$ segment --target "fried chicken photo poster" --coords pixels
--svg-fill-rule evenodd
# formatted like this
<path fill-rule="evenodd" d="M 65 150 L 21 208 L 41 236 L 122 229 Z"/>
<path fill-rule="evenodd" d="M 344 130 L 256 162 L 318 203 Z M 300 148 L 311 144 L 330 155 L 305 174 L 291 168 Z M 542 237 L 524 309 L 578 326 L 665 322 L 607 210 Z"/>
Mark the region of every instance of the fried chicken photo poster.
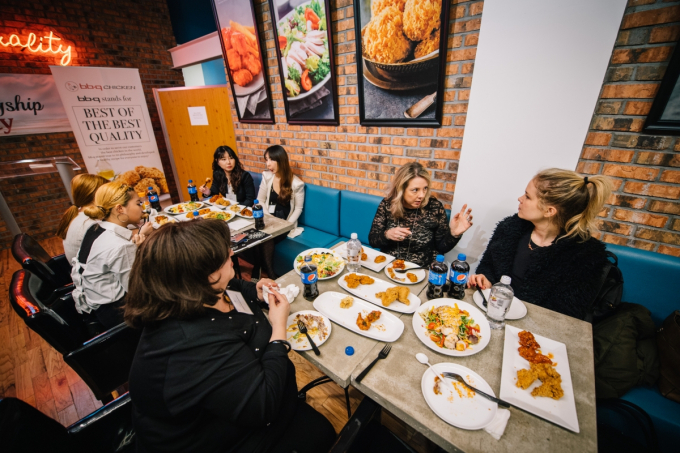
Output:
<path fill-rule="evenodd" d="M 288 124 L 314 124 L 335 125 L 339 124 L 335 70 L 333 63 L 333 48 L 330 15 L 330 2 L 326 0 L 269 0 L 270 8 L 272 12 L 277 55 L 284 95 L 284 102 Z"/>
<path fill-rule="evenodd" d="M 212 0 L 214 13 L 220 37 L 224 57 L 239 120 L 245 123 L 274 124 L 274 119 L 270 90 L 267 81 L 266 69 L 263 62 L 263 49 L 256 22 L 252 0 Z"/>
<path fill-rule="evenodd" d="M 449 3 L 441 0 L 355 0 L 354 5 L 357 36 L 357 56 L 360 121 L 363 126 L 382 126 L 441 127 L 448 30 Z"/>

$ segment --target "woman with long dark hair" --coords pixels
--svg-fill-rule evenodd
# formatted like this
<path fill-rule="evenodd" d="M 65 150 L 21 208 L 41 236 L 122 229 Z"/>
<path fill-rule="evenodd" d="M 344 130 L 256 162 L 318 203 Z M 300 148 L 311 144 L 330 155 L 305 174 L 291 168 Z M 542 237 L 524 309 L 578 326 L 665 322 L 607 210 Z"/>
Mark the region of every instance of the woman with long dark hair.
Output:
<path fill-rule="evenodd" d="M 470 276 L 468 285 L 487 288 L 499 281 L 503 275 L 511 276 L 511 285 L 517 298 L 582 320 L 599 290 L 600 277 L 607 260 L 605 245 L 591 234 L 596 231 L 597 216 L 611 193 L 612 181 L 606 176 L 583 176 L 573 171 L 553 168 L 541 171 L 530 181 L 519 201 L 518 213 L 499 221 L 474 275 Z"/>
<path fill-rule="evenodd" d="M 294 175 L 291 169 L 288 156 L 284 148 L 278 144 L 267 148 L 264 154 L 267 170 L 263 172 L 262 178 L 257 199 L 266 211 L 276 217 L 292 222 L 297 228 L 297 221 L 303 210 L 305 194 L 304 183 L 301 179 Z M 267 241 L 260 247 L 259 262 L 255 264 L 253 271 L 254 276 L 259 274 L 260 267 L 264 267 L 267 274 L 270 278 L 276 278 L 272 263 L 273 259 L 274 245 L 284 240 L 286 236 L 281 235 L 272 241 Z"/>
<path fill-rule="evenodd" d="M 208 188 L 206 183 L 199 188 L 205 197 L 208 197 L 220 194 L 231 200 L 236 202 L 241 205 L 251 207 L 255 198 L 255 190 L 254 181 L 249 172 L 245 171 L 235 151 L 228 146 L 219 146 L 214 153 L 212 166 L 213 174 L 212 186 Z"/>
<path fill-rule="evenodd" d="M 138 452 L 189 452 L 312 453 L 328 451 L 336 438 L 331 422 L 298 397 L 295 368 L 288 356 L 291 347 L 287 340 L 287 322 L 290 306 L 286 297 L 278 293 L 276 284 L 268 279 L 256 283 L 235 279 L 229 227 L 224 221 L 202 220 L 167 224 L 160 228 L 141 246 L 133 267 L 124 320 L 130 325 L 143 330 L 130 372 L 129 389 L 133 407 L 132 413 Z M 274 294 L 268 296 L 268 319 L 263 312 L 264 285 Z"/>

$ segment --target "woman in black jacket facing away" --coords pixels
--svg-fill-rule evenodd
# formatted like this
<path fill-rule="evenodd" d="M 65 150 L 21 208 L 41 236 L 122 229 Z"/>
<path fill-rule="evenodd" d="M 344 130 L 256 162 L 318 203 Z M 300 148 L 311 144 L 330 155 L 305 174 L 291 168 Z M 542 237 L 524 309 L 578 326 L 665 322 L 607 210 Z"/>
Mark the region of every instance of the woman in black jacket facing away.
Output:
<path fill-rule="evenodd" d="M 295 369 L 288 356 L 289 348 L 286 329 L 290 307 L 287 299 L 276 291 L 279 287 L 271 280 L 263 279 L 256 283 L 234 279 L 229 226 L 221 220 L 199 220 L 164 225 L 146 240 L 138 251 L 133 268 L 125 310 L 125 322 L 143 330 L 130 373 L 129 384 L 138 452 L 237 452 L 312 453 L 328 451 L 335 440 L 335 431 L 328 420 L 297 397 Z M 269 297 L 269 321 L 261 309 L 265 284 L 275 295 Z"/>
<path fill-rule="evenodd" d="M 499 281 L 503 274 L 512 277 L 511 285 L 517 298 L 582 320 L 598 292 L 601 275 L 607 259 L 605 245 L 590 234 L 596 229 L 596 218 L 611 193 L 611 181 L 605 176 L 582 176 L 571 170 L 549 169 L 539 172 L 527 185 L 525 192 L 519 199 L 518 213 L 499 222 L 476 271 L 470 278 L 468 285 L 486 288 Z"/>
<path fill-rule="evenodd" d="M 249 172 L 245 171 L 236 153 L 228 146 L 219 146 L 215 151 L 212 165 L 213 173 L 213 178 L 211 187 L 207 188 L 207 182 L 199 188 L 205 197 L 210 197 L 219 194 L 232 201 L 244 206 L 251 207 L 256 196 L 254 181 Z"/>

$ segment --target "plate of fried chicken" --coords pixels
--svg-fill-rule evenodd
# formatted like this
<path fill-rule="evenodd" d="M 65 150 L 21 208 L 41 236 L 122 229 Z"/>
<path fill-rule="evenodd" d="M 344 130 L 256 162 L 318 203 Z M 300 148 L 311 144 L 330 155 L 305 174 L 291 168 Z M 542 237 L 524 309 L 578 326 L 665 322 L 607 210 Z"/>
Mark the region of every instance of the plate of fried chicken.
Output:
<path fill-rule="evenodd" d="M 338 282 L 340 286 L 349 293 L 361 298 L 374 304 L 401 313 L 412 313 L 416 311 L 421 304 L 421 300 L 416 295 L 411 293 L 409 288 L 405 286 L 396 285 L 383 280 L 371 277 L 365 274 L 357 273 L 347 273 Z"/>

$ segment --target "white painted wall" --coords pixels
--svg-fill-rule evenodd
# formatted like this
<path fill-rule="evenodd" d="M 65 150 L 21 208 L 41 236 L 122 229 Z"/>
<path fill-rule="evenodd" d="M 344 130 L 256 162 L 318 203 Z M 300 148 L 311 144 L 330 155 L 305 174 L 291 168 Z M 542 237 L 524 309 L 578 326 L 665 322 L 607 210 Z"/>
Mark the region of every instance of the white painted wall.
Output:
<path fill-rule="evenodd" d="M 467 254 L 473 272 L 498 221 L 517 212 L 517 198 L 523 194 L 527 183 L 541 169 L 552 167 L 575 169 L 603 81 L 627 0 L 485 0 L 458 175 L 452 208 L 455 214 L 466 202 L 473 208 L 474 224 L 455 249 L 446 256 L 449 261 L 462 252 Z"/>

